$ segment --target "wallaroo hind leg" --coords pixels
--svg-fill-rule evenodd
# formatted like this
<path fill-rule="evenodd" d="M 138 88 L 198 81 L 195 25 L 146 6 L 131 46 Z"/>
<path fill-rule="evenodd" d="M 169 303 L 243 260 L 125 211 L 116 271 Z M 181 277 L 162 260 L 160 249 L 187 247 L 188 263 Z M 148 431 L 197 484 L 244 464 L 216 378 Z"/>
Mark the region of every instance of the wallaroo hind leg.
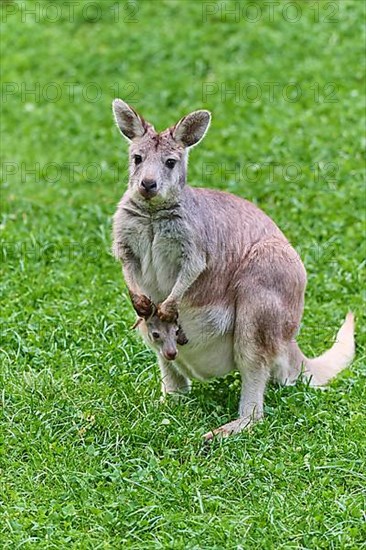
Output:
<path fill-rule="evenodd" d="M 252 425 L 263 417 L 263 408 L 265 388 L 270 375 L 270 368 L 268 362 L 264 357 L 260 355 L 254 347 L 248 352 L 248 345 L 242 348 L 240 343 L 236 344 L 235 359 L 237 367 L 241 374 L 242 379 L 239 409 L 239 417 L 236 419 L 204 435 L 204 437 L 207 441 L 217 435 L 223 437 L 238 433 L 245 429 L 250 428 Z"/>
<path fill-rule="evenodd" d="M 264 392 L 268 381 L 273 371 L 276 359 L 289 344 L 289 336 L 296 331 L 294 323 L 288 318 L 280 300 L 276 294 L 269 292 L 262 292 L 258 289 L 257 293 L 244 296 L 242 300 L 237 302 L 236 319 L 234 337 L 234 355 L 236 367 L 241 374 L 242 384 L 238 418 L 205 435 L 205 439 L 210 439 L 215 435 L 225 436 L 241 432 L 244 429 L 249 428 L 257 421 L 263 417 Z"/>
<path fill-rule="evenodd" d="M 283 345 L 283 347 L 279 354 L 274 359 L 271 375 L 273 381 L 279 384 L 288 386 L 295 385 L 301 375 L 305 378 L 308 376 L 305 369 L 304 356 L 301 352 L 295 339 Z"/>
<path fill-rule="evenodd" d="M 191 388 L 191 384 L 190 380 L 180 373 L 173 363 L 165 360 L 159 356 L 158 359 L 161 375 L 161 381 L 162 401 L 169 394 L 184 393 L 188 393 Z"/>

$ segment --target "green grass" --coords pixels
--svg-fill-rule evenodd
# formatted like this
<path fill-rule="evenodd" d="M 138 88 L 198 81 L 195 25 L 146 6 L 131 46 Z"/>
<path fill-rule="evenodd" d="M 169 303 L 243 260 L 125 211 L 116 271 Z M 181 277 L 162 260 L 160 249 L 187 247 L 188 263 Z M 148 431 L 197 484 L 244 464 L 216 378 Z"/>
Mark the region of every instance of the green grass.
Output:
<path fill-rule="evenodd" d="M 69 22 L 65 9 L 54 23 L 43 10 L 52 2 L 27 2 L 23 7 L 41 10 L 38 22 L 31 14 L 22 20 L 21 3 L 2 2 L 2 11 L 20 8 L 2 24 L 3 82 L 2 113 L 2 313 L 0 465 L 0 548 L 160 549 L 360 549 L 364 543 L 365 433 L 365 336 L 362 289 L 363 280 L 365 191 L 364 182 L 363 39 L 364 2 L 357 0 L 312 3 L 299 0 L 301 18 L 293 23 L 294 12 L 284 12 L 287 1 L 275 8 L 272 22 L 260 2 L 242 2 L 140 1 L 135 22 L 127 22 L 135 8 L 120 2 L 119 21 L 115 21 L 117 1 L 103 0 L 101 17 L 83 2 L 75 3 L 75 19 Z M 349 308 L 357 314 L 357 359 L 324 393 L 302 386 L 267 389 L 266 419 L 251 432 L 202 448 L 201 434 L 235 417 L 240 383 L 236 375 L 206 384 L 194 383 L 192 395 L 178 403 L 159 404 L 159 376 L 154 356 L 130 329 L 134 318 L 119 269 L 110 253 L 111 217 L 126 185 L 126 148 L 112 122 L 111 101 L 115 95 L 125 98 L 161 130 L 191 110 L 204 106 L 213 112 L 213 124 L 204 142 L 191 155 L 189 182 L 226 189 L 256 202 L 278 223 L 303 256 L 309 278 L 300 344 L 307 355 L 319 354 L 329 345 Z M 239 22 L 219 10 L 240 5 Z M 255 23 L 253 10 L 254 3 L 263 8 L 263 16 Z M 240 96 L 225 95 L 223 89 L 239 88 Z M 69 82 L 76 83 L 73 98 L 68 96 Z M 255 90 L 262 92 L 260 100 L 250 102 Z M 267 82 L 276 83 L 272 99 Z M 207 7 L 217 13 L 202 18 Z M 62 97 L 52 102 L 56 89 Z M 69 175 L 70 162 L 77 164 Z"/>

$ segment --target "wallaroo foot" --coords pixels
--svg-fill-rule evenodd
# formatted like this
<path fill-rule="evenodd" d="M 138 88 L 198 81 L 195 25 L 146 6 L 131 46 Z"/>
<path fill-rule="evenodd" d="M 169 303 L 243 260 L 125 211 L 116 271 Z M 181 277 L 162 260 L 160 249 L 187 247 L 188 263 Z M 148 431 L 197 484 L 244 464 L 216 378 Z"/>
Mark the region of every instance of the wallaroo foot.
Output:
<path fill-rule="evenodd" d="M 177 321 L 178 317 L 178 306 L 176 302 L 174 301 L 166 301 L 161 304 L 158 307 L 157 313 L 160 320 L 164 322 L 170 323 L 174 323 Z"/>
<path fill-rule="evenodd" d="M 160 403 L 164 403 L 172 399 L 174 403 L 174 401 L 180 401 L 190 393 L 191 389 L 191 381 L 187 380 L 183 382 L 179 386 L 171 387 L 165 387 L 160 397 Z"/>
<path fill-rule="evenodd" d="M 206 433 L 203 437 L 205 441 L 209 441 L 216 437 L 227 437 L 231 435 L 237 434 L 246 429 L 250 429 L 258 420 L 258 418 L 256 418 L 252 417 L 241 417 L 222 426 L 212 431 Z"/>
<path fill-rule="evenodd" d="M 182 388 L 182 389 L 174 391 L 169 392 L 161 395 L 159 400 L 161 404 L 169 403 L 183 403 L 187 397 L 190 392 L 190 388 Z"/>
<path fill-rule="evenodd" d="M 135 310 L 139 316 L 144 318 L 148 318 L 153 315 L 155 311 L 155 307 L 151 300 L 146 296 L 137 294 L 130 292 L 130 296 L 132 304 Z"/>

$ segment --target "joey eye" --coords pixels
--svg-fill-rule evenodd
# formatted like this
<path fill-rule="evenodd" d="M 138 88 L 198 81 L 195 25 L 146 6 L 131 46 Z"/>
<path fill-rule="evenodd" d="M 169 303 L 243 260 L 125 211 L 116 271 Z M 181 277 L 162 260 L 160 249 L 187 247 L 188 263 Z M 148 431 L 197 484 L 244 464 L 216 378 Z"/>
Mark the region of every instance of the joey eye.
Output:
<path fill-rule="evenodd" d="M 142 163 L 142 156 L 137 154 L 136 154 L 135 153 L 134 158 L 135 165 L 138 165 Z"/>
<path fill-rule="evenodd" d="M 172 159 L 167 159 L 165 163 L 165 164 L 169 169 L 173 169 L 177 161 L 176 160 L 171 158 Z"/>
<path fill-rule="evenodd" d="M 155 331 L 152 331 L 152 337 L 156 340 L 160 338 L 160 336 L 159 332 Z"/>

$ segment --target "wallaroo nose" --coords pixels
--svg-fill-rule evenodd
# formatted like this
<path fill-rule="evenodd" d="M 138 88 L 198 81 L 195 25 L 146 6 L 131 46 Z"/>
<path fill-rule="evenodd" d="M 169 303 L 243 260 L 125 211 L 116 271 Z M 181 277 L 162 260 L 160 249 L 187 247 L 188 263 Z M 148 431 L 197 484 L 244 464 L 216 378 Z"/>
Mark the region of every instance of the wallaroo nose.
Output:
<path fill-rule="evenodd" d="M 166 350 L 164 353 L 165 356 L 167 360 L 173 360 L 175 359 L 177 355 L 177 351 L 175 350 Z"/>
<path fill-rule="evenodd" d="M 148 179 L 144 179 L 143 181 L 142 179 L 141 186 L 147 191 L 152 191 L 156 189 L 157 188 L 157 184 L 156 180 Z"/>

